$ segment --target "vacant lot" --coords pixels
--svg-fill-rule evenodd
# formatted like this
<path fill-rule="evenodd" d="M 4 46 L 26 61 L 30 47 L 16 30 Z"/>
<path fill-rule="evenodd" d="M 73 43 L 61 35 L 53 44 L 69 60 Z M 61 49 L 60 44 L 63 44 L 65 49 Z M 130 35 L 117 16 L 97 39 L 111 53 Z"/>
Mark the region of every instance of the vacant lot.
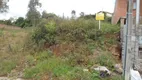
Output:
<path fill-rule="evenodd" d="M 105 66 L 113 72 L 113 65 L 117 63 L 119 63 L 119 52 L 118 48 L 119 48 L 117 39 L 119 30 L 112 28 L 115 26 L 112 26 L 108 25 L 111 30 L 107 30 L 102 28 L 102 30 L 104 30 L 102 34 L 106 34 L 104 35 L 99 34 L 97 35 L 93 35 L 95 34 L 93 33 L 98 34 L 93 31 L 93 27 L 92 26 L 92 31 L 84 25 L 88 25 L 88 21 L 84 24 L 82 24 L 82 21 L 76 22 L 72 21 L 67 22 L 67 21 L 57 27 L 57 32 L 61 34 L 58 34 L 54 33 L 54 25 L 53 23 L 46 25 L 50 31 L 50 33 L 47 33 L 46 32 L 46 28 L 40 27 L 42 28 L 27 28 L 23 29 L 16 27 L 8 26 L 4 25 L 0 25 L 0 62 L 1 60 L 0 67 L 0 76 L 5 77 L 10 77 L 15 78 L 19 77 L 24 79 L 39 80 L 52 80 L 50 79 L 57 80 L 121 80 L 120 76 L 110 76 L 106 78 L 102 78 L 98 75 L 101 73 L 91 70 L 92 66 Z M 44 30 L 48 37 L 50 38 L 40 37 L 38 36 L 41 35 L 47 36 L 43 32 Z M 71 24 L 73 24 L 72 25 L 66 28 L 65 27 L 69 25 Z M 84 29 L 88 30 L 88 32 L 84 32 Z M 84 71 L 82 70 L 86 69 L 89 71 Z M 90 22 L 89 24 L 95 25 Z M 44 42 L 46 40 L 49 42 Z M 81 28 L 81 26 L 84 26 L 84 27 Z M 43 38 L 42 40 L 40 39 Z"/>

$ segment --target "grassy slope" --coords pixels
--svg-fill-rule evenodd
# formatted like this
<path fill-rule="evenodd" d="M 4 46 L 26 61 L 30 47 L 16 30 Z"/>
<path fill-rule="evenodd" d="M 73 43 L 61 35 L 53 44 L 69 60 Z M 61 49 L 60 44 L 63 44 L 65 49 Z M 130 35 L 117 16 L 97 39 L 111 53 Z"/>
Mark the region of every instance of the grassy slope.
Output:
<path fill-rule="evenodd" d="M 18 73 L 22 72 L 21 75 L 23 75 L 25 79 L 26 78 L 47 80 L 52 78 L 55 80 L 105 80 L 98 77 L 98 72 L 85 72 L 81 71 L 85 68 L 89 68 L 88 69 L 96 63 L 96 65 L 105 65 L 109 67 L 111 67 L 113 63 L 115 63 L 112 58 L 113 57 L 111 53 L 111 52 L 115 54 L 116 53 L 115 49 L 112 48 L 116 47 L 115 43 L 113 46 L 108 44 L 107 46 L 109 47 L 107 51 L 106 49 L 104 51 L 97 49 L 93 50 L 97 46 L 91 43 L 89 44 L 80 43 L 82 44 L 74 43 L 63 43 L 58 45 L 52 46 L 50 50 L 49 49 L 46 51 L 38 52 L 33 55 L 34 54 L 29 54 L 32 52 L 28 52 L 23 49 L 25 40 L 28 32 L 30 31 L 28 30 L 16 28 L 11 28 L 5 27 L 7 28 L 0 28 L 0 61 L 1 59 L 0 68 L 0 76 L 14 76 L 19 77 Z M 55 54 L 60 53 L 65 55 L 67 52 L 67 56 L 66 57 L 58 55 L 59 56 L 54 56 L 53 53 Z M 103 39 L 112 39 L 116 37 L 117 36 L 113 35 L 106 38 L 104 37 L 101 38 Z M 102 45 L 104 45 L 106 41 L 106 43 L 111 43 L 114 41 L 112 40 L 104 41 L 103 40 Z M 80 55 L 82 54 L 86 54 L 86 52 L 88 53 L 92 53 L 91 55 L 83 56 Z M 73 50 L 73 53 L 70 55 L 68 55 L 69 50 Z M 122 80 L 118 78 L 116 79 L 111 78 L 111 80 Z M 74 53 L 82 53 L 78 55 Z M 108 52 L 109 49 L 113 51 Z M 110 80 L 110 78 L 108 79 L 104 79 L 106 80 Z M 100 46 L 103 47 L 105 46 Z M 90 51 L 85 51 L 88 50 Z M 99 56 L 98 54 L 99 52 Z"/>

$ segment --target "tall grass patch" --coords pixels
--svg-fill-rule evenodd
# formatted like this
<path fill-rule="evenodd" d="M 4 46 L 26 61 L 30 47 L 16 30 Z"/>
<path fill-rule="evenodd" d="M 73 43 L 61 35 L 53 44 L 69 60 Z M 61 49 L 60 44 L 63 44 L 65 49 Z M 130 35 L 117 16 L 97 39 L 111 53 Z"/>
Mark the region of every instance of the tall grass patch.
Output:
<path fill-rule="evenodd" d="M 0 76 L 8 75 L 9 72 L 10 74 L 11 70 L 13 70 L 16 66 L 16 62 L 12 60 L 2 60 L 0 64 Z"/>
<path fill-rule="evenodd" d="M 115 60 L 113 55 L 109 52 L 101 51 L 103 52 L 100 52 L 96 58 L 95 62 L 100 65 L 102 66 L 106 66 L 110 68 L 110 69 L 113 68 L 114 63 L 115 65 Z"/>

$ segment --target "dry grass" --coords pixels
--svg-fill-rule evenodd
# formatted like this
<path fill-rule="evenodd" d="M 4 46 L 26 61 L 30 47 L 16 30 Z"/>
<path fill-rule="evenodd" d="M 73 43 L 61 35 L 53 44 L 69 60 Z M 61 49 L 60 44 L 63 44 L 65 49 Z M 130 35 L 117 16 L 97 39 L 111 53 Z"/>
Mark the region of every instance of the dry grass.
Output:
<path fill-rule="evenodd" d="M 13 29 L 18 30 L 22 28 L 14 26 L 3 25 L 5 24 L 0 24 L 0 28 L 11 29 Z"/>
<path fill-rule="evenodd" d="M 1 61 L 0 66 L 0 70 L 3 70 L 0 72 L 0 76 L 4 76 L 4 75 L 8 76 L 11 71 L 15 68 L 17 68 L 18 64 L 19 64 L 23 61 L 21 60 L 25 58 L 24 57 L 22 54 L 23 54 L 23 49 L 25 38 L 27 35 L 27 34 L 24 29 L 21 29 L 17 27 L 2 25 L 0 25 L 0 59 Z M 2 67 L 5 65 L 10 65 L 7 67 Z"/>

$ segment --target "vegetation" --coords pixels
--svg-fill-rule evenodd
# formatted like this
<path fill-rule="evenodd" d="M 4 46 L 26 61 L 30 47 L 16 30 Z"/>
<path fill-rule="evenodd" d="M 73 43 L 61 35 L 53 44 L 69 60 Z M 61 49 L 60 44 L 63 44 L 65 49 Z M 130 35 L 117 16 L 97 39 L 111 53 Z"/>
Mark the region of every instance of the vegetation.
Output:
<path fill-rule="evenodd" d="M 90 70 L 93 65 L 97 65 L 106 66 L 111 70 L 113 70 L 113 65 L 116 63 L 117 59 L 115 59 L 112 53 L 109 49 L 112 45 L 117 45 L 117 38 L 116 38 L 119 31 L 119 27 L 115 25 L 112 25 L 108 23 L 104 22 L 102 25 L 101 30 L 98 30 L 98 25 L 96 21 L 94 19 L 90 20 L 79 19 L 75 20 L 61 20 L 59 21 L 55 20 L 49 21 L 44 19 L 38 26 L 31 34 L 33 34 L 26 40 L 31 41 L 32 45 L 28 43 L 25 47 L 26 49 L 27 47 L 31 54 L 32 53 L 28 58 L 29 63 L 28 64 L 29 66 L 25 69 L 24 73 L 24 77 L 27 78 L 40 79 L 44 78 L 48 79 L 52 78 L 56 80 L 57 79 L 78 80 L 82 79 L 87 80 L 103 80 L 103 79 L 107 80 L 107 78 L 103 78 L 99 77 L 99 73 L 94 71 L 84 72 L 83 69 L 86 68 Z M 29 46 L 36 46 L 33 50 L 33 48 L 29 49 Z M 111 80 L 116 80 L 112 77 L 111 76 L 108 80 L 113 79 Z"/>
<path fill-rule="evenodd" d="M 39 21 L 41 16 L 39 11 L 38 11 L 36 7 L 41 7 L 41 2 L 40 4 L 39 0 L 30 0 L 28 7 L 29 7 L 29 10 L 26 16 L 27 16 L 27 19 L 31 22 L 32 26 L 37 26 L 37 25 Z"/>
<path fill-rule="evenodd" d="M 0 23 L 7 25 L 0 25 L 0 61 L 1 59 L 0 68 L 0 76 L 6 76 L 19 77 L 19 73 L 21 73 L 21 77 L 28 80 L 46 80 L 50 79 L 57 80 L 122 80 L 122 77 L 119 75 L 114 76 L 110 76 L 103 78 L 100 76 L 100 72 L 95 71 L 91 68 L 94 66 L 105 66 L 113 72 L 113 68 L 114 64 L 119 61 L 114 55 L 118 42 L 119 26 L 110 24 L 110 18 L 106 17 L 104 22 L 102 22 L 100 31 L 98 28 L 98 23 L 95 19 L 95 15 L 87 15 L 83 12 L 80 13 L 80 17 L 76 19 L 76 11 L 72 9 L 71 15 L 72 13 L 72 19 L 61 18 L 53 13 L 48 13 L 45 11 L 43 11 L 41 16 L 36 6 L 41 7 L 41 3 L 37 0 L 30 0 L 28 7 L 29 9 L 27 13 L 26 18 L 20 17 L 17 19 L 1 20 Z M 17 25 L 19 27 L 13 27 Z"/>
<path fill-rule="evenodd" d="M 8 73 L 12 74 L 13 68 L 17 72 L 22 71 L 24 79 L 44 80 L 48 79 L 63 80 L 63 79 L 68 80 L 81 80 L 79 79 L 88 80 L 116 80 L 116 78 L 115 77 L 103 78 L 99 77 L 100 73 L 92 70 L 91 67 L 95 65 L 99 65 L 108 67 L 109 69 L 113 71 L 113 66 L 117 61 L 109 48 L 114 45 L 117 45 L 117 35 L 119 31 L 119 27 L 116 25 L 112 25 L 108 23 L 104 22 L 103 22 L 101 26 L 101 30 L 98 30 L 98 22 L 93 19 L 82 19 L 84 18 L 73 20 L 74 19 L 69 20 L 57 18 L 58 19 L 52 18 L 54 19 L 49 18 L 45 19 L 45 17 L 38 25 L 37 27 L 33 28 L 34 27 L 22 29 L 0 29 L 0 39 L 3 45 L 4 45 L 9 42 L 8 40 L 13 39 L 13 41 L 9 43 L 9 47 L 3 47 L 7 49 L 5 49 L 1 51 L 0 52 L 2 52 L 0 59 L 7 57 L 7 59 L 3 61 L 0 65 L 9 65 L 6 67 L 0 67 L 1 71 L 0 75 L 8 75 Z M 21 17 L 16 24 L 22 23 L 25 20 Z M 84 69 L 88 69 L 90 71 L 83 71 Z M 7 37 L 7 41 L 4 41 L 6 37 Z M 8 57 L 12 54 L 14 54 L 10 57 Z M 20 42 L 20 44 L 15 44 Z M 21 36 L 18 35 L 23 35 Z"/>
<path fill-rule="evenodd" d="M 44 21 L 39 24 L 41 26 L 39 27 L 38 27 L 32 35 L 32 39 L 36 44 L 40 45 L 40 42 L 42 44 L 46 44 L 46 42 L 50 45 L 55 44 L 55 40 L 56 30 L 56 26 L 54 22 L 50 22 L 46 23 Z"/>
<path fill-rule="evenodd" d="M 8 7 L 7 2 L 10 0 L 0 0 L 0 11 L 1 13 L 6 12 L 7 12 Z"/>
<path fill-rule="evenodd" d="M 57 14 L 52 13 L 48 13 L 45 11 L 43 11 L 42 14 L 42 18 L 45 19 L 49 19 L 47 20 L 52 19 L 59 18 L 55 15 Z"/>
<path fill-rule="evenodd" d="M 32 26 L 32 25 L 29 20 L 22 18 L 24 17 L 19 17 L 13 24 L 22 28 L 28 27 Z"/>
<path fill-rule="evenodd" d="M 13 70 L 16 66 L 16 61 L 7 60 L 3 60 L 2 62 L 1 60 L 0 67 L 0 71 L 1 69 L 0 75 L 5 75 L 11 72 L 11 70 Z"/>

